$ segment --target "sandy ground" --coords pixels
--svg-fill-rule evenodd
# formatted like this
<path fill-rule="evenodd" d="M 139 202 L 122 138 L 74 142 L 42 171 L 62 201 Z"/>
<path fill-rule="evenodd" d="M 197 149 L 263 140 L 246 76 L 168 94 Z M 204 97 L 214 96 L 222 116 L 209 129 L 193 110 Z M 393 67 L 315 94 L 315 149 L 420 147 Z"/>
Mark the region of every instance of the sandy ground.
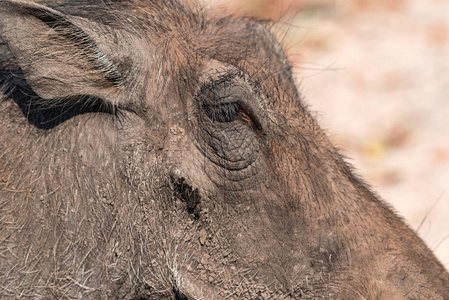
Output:
<path fill-rule="evenodd" d="M 343 0 L 328 1 L 324 0 L 256 0 L 238 1 L 204 0 L 211 5 L 226 5 L 228 10 L 260 17 L 277 19 L 283 13 L 282 23 L 287 23 L 277 30 L 294 66 L 299 86 L 312 110 L 317 112 L 317 117 L 362 176 L 406 221 L 427 243 L 445 265 L 449 269 L 449 0 L 399 0 L 395 1 Z"/>

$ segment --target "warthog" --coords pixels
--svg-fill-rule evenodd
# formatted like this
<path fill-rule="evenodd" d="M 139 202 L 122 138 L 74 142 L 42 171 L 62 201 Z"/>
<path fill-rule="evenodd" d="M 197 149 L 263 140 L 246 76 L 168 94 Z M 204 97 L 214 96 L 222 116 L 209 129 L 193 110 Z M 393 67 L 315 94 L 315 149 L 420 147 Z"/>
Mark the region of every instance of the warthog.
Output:
<path fill-rule="evenodd" d="M 449 275 L 422 241 L 354 173 L 307 110 L 295 86 L 288 61 L 279 44 L 266 28 L 268 24 L 248 19 L 215 16 L 201 10 L 184 6 L 175 0 L 121 1 L 74 1 L 51 8 L 24 1 L 0 0 L 0 129 L 0 298 L 117 299 L 449 299 Z"/>

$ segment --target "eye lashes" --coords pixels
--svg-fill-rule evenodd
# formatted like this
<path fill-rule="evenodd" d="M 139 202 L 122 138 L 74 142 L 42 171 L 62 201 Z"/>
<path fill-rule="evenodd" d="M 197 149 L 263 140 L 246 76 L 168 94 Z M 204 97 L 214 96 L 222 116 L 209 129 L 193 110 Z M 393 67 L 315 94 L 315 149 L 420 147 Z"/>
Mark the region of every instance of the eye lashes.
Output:
<path fill-rule="evenodd" d="M 213 121 L 222 122 L 231 122 L 237 119 L 241 118 L 242 112 L 240 105 L 236 101 L 231 103 L 222 103 L 213 105 L 203 104 L 203 108 L 208 117 Z"/>
<path fill-rule="evenodd" d="M 226 123 L 232 122 L 236 120 L 241 120 L 245 122 L 259 130 L 262 130 L 262 126 L 252 106 L 251 102 L 257 102 L 257 97 L 253 90 L 253 86 L 244 81 L 241 74 L 236 72 L 230 72 L 215 79 L 209 78 L 201 87 L 196 96 L 202 110 L 213 122 Z"/>

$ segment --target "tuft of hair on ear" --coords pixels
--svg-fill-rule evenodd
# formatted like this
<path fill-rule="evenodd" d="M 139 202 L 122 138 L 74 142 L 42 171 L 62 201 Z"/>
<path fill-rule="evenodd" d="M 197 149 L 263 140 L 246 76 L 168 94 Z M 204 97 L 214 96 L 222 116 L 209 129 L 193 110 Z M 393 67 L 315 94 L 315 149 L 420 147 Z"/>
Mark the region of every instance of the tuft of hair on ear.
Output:
<path fill-rule="evenodd" d="M 119 61 L 122 49 L 114 52 L 116 34 L 113 29 L 101 24 L 82 18 L 69 16 L 44 6 L 27 2 L 3 2 L 0 14 L 0 32 L 1 46 L 9 50 L 3 51 L 20 71 L 17 76 L 22 76 L 28 85 L 39 98 L 49 100 L 43 104 L 57 105 L 62 101 L 77 102 L 80 95 L 88 95 L 93 98 L 104 99 L 114 105 L 120 102 L 126 80 L 126 75 Z M 13 69 L 2 62 L 2 69 Z"/>

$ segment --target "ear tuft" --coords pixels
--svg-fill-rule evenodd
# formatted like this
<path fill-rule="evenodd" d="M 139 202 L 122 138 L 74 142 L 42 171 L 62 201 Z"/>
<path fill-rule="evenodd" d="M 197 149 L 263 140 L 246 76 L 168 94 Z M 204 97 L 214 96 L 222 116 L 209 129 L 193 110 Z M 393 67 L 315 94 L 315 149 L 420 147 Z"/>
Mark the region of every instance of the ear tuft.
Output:
<path fill-rule="evenodd" d="M 105 26 L 82 18 L 67 16 L 52 9 L 36 4 L 28 2 L 10 1 L 0 0 L 0 38 L 6 42 L 8 48 L 16 63 L 21 69 L 28 84 L 37 95 L 43 99 L 68 98 L 73 96 L 87 95 L 104 99 L 114 104 L 119 104 L 125 80 L 118 67 L 118 62 L 113 60 L 104 50 L 110 49 L 114 42 L 112 29 Z M 95 37 L 90 36 L 94 32 L 100 32 Z"/>

